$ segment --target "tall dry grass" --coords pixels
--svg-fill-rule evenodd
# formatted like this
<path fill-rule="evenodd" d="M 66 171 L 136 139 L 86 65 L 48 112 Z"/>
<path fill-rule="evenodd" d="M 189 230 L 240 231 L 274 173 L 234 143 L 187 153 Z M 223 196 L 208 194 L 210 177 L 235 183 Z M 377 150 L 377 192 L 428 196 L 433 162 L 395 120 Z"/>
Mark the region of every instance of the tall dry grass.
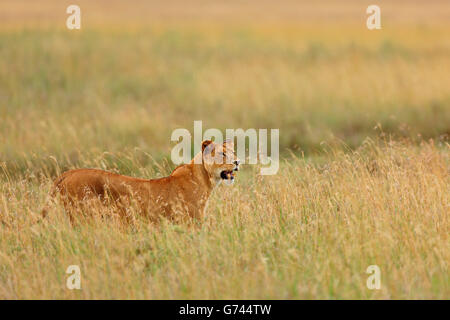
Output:
<path fill-rule="evenodd" d="M 447 1 L 432 1 L 424 6 L 418 2 L 402 1 L 383 5 L 382 30 L 371 32 L 365 26 L 367 1 L 327 1 L 317 6 L 305 1 L 261 2 L 241 1 L 228 3 L 194 0 L 189 10 L 184 10 L 184 1 L 175 1 L 169 6 L 157 1 L 109 2 L 81 1 L 83 25 L 80 31 L 72 31 L 65 28 L 67 2 L 48 0 L 33 1 L 7 1 L 1 3 L 0 31 L 0 158 L 13 171 L 24 171 L 31 154 L 42 160 L 52 154 L 64 166 L 90 154 L 90 158 L 102 152 L 127 152 L 137 147 L 148 151 L 159 161 L 170 153 L 170 135 L 173 130 L 180 127 L 192 129 L 193 120 L 204 120 L 204 128 L 281 128 L 280 145 L 282 150 L 288 149 L 313 154 L 322 141 L 342 140 L 356 148 L 366 137 L 375 135 L 373 128 L 379 124 L 384 131 L 402 137 L 415 137 L 418 133 L 427 139 L 449 135 L 450 111 L 450 44 L 448 20 L 442 19 L 450 9 Z"/>
<path fill-rule="evenodd" d="M 174 0 L 168 5 L 161 1 L 77 1 L 82 11 L 82 30 L 70 31 L 65 28 L 66 8 L 72 0 L 0 0 L 0 237 L 0 298 L 445 298 L 449 298 L 448 245 L 449 178 L 450 78 L 449 0 L 381 2 L 382 31 L 367 31 L 365 10 L 372 1 L 271 1 L 189 1 Z M 203 120 L 204 128 L 279 128 L 282 165 L 277 176 L 259 177 L 257 167 L 249 166 L 240 173 L 234 188 L 220 188 L 212 197 L 207 217 L 197 228 L 181 224 L 150 225 L 140 219 L 127 229 L 111 221 L 98 219 L 74 228 L 69 225 L 62 208 L 56 205 L 43 223 L 34 224 L 53 178 L 68 168 L 93 167 L 145 178 L 164 176 L 174 168 L 169 160 L 171 131 L 181 127 L 192 130 L 193 120 Z M 67 266 L 75 264 L 82 268 L 82 291 L 70 291 L 65 286 Z M 365 269 L 374 263 L 381 268 L 381 290 L 367 290 Z M 380 129 L 393 140 L 373 142 Z"/>
<path fill-rule="evenodd" d="M 321 158 L 314 161 L 293 156 L 285 160 L 277 176 L 257 176 L 257 169 L 249 165 L 240 175 L 234 188 L 219 187 L 211 199 L 206 218 L 197 227 L 166 223 L 156 227 L 138 219 L 133 228 L 124 229 L 111 221 L 95 220 L 74 228 L 69 223 L 61 207 L 55 205 L 46 221 L 35 225 L 33 217 L 44 202 L 51 180 L 44 174 L 31 175 L 26 174 L 15 180 L 3 180 L 0 186 L 0 210 L 4 223 L 0 228 L 0 298 L 148 298 L 153 299 L 172 298 L 285 299 L 307 298 L 379 298 L 402 299 L 449 298 L 449 263 L 449 146 L 423 142 L 420 146 L 395 142 L 373 142 L 368 139 L 361 148 L 351 153 L 335 148 L 325 148 Z M 66 288 L 66 268 L 70 265 L 80 265 L 82 277 L 82 289 L 71 291 Z M 381 270 L 381 290 L 369 290 L 366 286 L 366 267 L 377 264 Z M 134 170 L 141 170 L 139 162 L 131 159 Z M 150 168 L 141 172 L 143 176 L 152 175 Z"/>

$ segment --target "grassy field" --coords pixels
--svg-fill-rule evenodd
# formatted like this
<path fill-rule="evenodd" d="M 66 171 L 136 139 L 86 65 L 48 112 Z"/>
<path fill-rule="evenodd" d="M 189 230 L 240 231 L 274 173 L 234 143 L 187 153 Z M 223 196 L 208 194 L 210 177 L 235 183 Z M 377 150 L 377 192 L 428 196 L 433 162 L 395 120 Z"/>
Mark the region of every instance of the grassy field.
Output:
<path fill-rule="evenodd" d="M 133 1 L 131 6 L 118 1 L 78 1 L 82 11 L 82 30 L 72 31 L 65 29 L 66 8 L 71 2 L 42 0 L 32 2 L 7 0 L 0 3 L 0 241 L 0 298 L 151 298 L 309 299 L 450 298 L 449 260 L 450 152 L 448 141 L 450 130 L 450 3 L 435 0 L 426 5 L 416 1 L 382 4 L 382 31 L 368 31 L 365 25 L 367 1 L 325 1 L 316 6 L 301 1 L 269 2 L 238 1 L 229 3 L 195 0 L 188 9 L 180 0 L 164 7 L 156 2 Z M 165 223 L 158 227 L 141 221 L 126 230 L 115 224 L 98 221 L 72 229 L 60 205 L 53 207 L 46 222 L 34 224 L 55 175 L 69 168 L 94 167 L 146 178 L 167 175 L 175 165 L 170 162 L 171 132 L 177 128 L 193 129 L 193 120 L 203 120 L 203 128 L 280 128 L 281 169 L 276 176 L 258 176 L 258 166 L 245 165 L 233 188 L 220 187 L 209 202 L 207 218 L 197 227 Z M 68 265 L 80 265 L 82 276 L 82 290 L 68 290 L 65 285 Z M 371 264 L 381 268 L 381 290 L 368 290 L 366 269 Z"/>

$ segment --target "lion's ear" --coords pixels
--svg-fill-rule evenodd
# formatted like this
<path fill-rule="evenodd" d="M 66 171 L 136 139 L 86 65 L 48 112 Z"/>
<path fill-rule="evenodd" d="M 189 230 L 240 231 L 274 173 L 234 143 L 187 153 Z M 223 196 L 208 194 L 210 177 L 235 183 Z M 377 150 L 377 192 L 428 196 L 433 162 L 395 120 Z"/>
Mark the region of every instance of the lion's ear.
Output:
<path fill-rule="evenodd" d="M 213 142 L 210 140 L 204 140 L 202 143 L 202 153 L 204 153 L 205 149 Z"/>

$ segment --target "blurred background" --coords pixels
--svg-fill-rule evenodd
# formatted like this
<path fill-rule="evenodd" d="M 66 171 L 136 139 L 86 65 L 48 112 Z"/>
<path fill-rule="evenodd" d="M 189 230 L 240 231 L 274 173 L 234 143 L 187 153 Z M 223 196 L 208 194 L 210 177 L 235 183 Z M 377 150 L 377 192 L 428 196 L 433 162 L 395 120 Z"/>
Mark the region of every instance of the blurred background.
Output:
<path fill-rule="evenodd" d="M 169 140 L 172 131 L 180 127 L 193 130 L 193 120 L 203 120 L 203 128 L 279 128 L 281 153 L 291 151 L 309 156 L 320 150 L 322 144 L 344 143 L 352 148 L 359 146 L 366 138 L 384 134 L 400 137 L 447 139 L 450 129 L 450 4 L 448 0 L 417 1 L 328 0 L 324 1 L 222 1 L 204 0 L 182 1 L 99 1 L 1 0 L 0 5 L 0 158 L 12 172 L 21 172 L 55 158 L 62 164 L 77 166 L 81 159 L 100 155 L 106 151 L 113 153 L 145 151 L 157 161 L 168 158 L 174 143 Z M 66 29 L 67 8 L 72 3 L 81 7 L 81 30 Z M 373 3 L 381 7 L 381 30 L 368 30 L 366 8 Z M 149 157 L 136 155 L 145 166 Z"/>

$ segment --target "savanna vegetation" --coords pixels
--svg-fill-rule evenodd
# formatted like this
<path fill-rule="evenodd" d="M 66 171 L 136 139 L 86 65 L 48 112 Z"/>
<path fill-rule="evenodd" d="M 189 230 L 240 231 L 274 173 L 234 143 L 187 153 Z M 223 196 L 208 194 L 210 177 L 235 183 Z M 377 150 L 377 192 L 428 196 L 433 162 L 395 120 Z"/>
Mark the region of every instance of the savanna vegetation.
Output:
<path fill-rule="evenodd" d="M 181 0 L 168 5 L 150 1 L 78 1 L 82 11 L 82 30 L 67 30 L 65 25 L 67 1 L 33 1 L 1 1 L 0 12 L 0 298 L 126 298 L 149 299 L 176 298 L 282 299 L 449 298 L 449 222 L 450 42 L 449 3 L 442 1 L 381 4 L 383 29 L 369 32 L 365 25 L 366 1 L 325 1 L 315 5 L 300 1 L 220 2 L 195 0 L 188 8 Z M 221 186 L 210 201 L 206 218 L 196 226 L 168 223 L 153 225 L 138 219 L 134 225 L 126 227 L 99 219 L 72 228 L 61 206 L 55 204 L 46 220 L 35 224 L 54 178 L 64 170 L 81 167 L 93 167 L 145 178 L 165 176 L 176 166 L 170 160 L 172 130 L 180 127 L 192 130 L 193 120 L 202 120 L 204 128 L 280 128 L 281 170 L 275 176 L 259 176 L 259 166 L 244 165 L 233 188 Z M 67 266 L 79 264 L 82 276 L 82 290 L 66 289 Z M 368 290 L 366 267 L 377 264 L 381 271 L 381 290 Z"/>

